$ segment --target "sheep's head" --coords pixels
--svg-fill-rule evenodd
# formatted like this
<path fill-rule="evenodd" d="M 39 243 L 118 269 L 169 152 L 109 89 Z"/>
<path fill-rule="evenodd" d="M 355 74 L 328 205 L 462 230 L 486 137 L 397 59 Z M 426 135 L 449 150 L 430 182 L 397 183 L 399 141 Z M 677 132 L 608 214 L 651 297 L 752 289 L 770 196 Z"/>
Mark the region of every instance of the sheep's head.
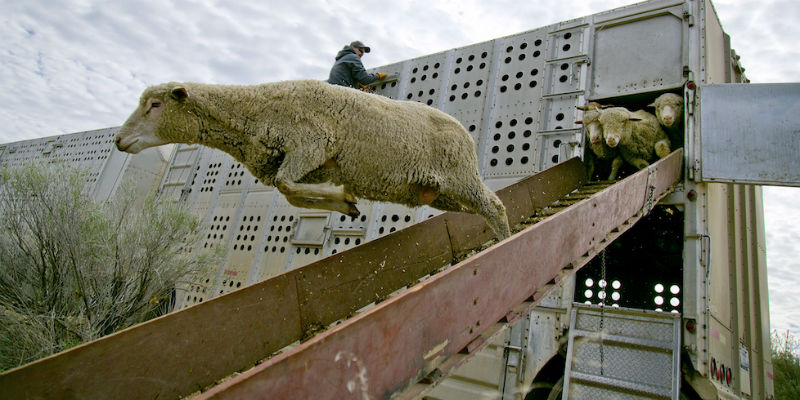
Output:
<path fill-rule="evenodd" d="M 613 148 L 619 145 L 623 138 L 629 137 L 632 133 L 633 127 L 630 122 L 633 121 L 640 121 L 641 119 L 625 108 L 621 107 L 612 107 L 601 111 L 599 121 L 602 128 L 606 143 L 608 146 Z"/>
<path fill-rule="evenodd" d="M 655 107 L 655 114 L 660 124 L 666 127 L 671 127 L 681 118 L 683 110 L 683 98 L 673 93 L 666 93 L 659 96 L 649 107 Z"/>
<path fill-rule="evenodd" d="M 585 125 L 589 140 L 592 144 L 598 144 L 603 141 L 603 131 L 599 122 L 600 112 L 603 109 L 611 107 L 612 106 L 605 106 L 595 102 L 591 102 L 583 106 L 576 106 L 577 109 L 584 111 L 582 120 L 575 122 Z"/>
<path fill-rule="evenodd" d="M 117 134 L 115 141 L 118 150 L 135 154 L 147 148 L 180 141 L 176 135 L 174 121 L 169 121 L 168 114 L 173 114 L 183 109 L 182 105 L 188 97 L 187 89 L 182 84 L 170 83 L 150 87 L 145 90 L 141 96 L 138 106 L 121 127 Z"/>

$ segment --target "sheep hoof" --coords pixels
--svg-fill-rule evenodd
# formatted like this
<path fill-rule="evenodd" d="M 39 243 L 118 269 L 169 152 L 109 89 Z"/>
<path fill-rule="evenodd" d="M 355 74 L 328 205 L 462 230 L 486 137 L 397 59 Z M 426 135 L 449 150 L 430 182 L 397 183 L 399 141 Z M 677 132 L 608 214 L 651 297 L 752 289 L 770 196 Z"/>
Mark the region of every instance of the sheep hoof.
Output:
<path fill-rule="evenodd" d="M 344 198 L 343 200 L 348 203 L 353 204 L 357 203 L 357 198 L 351 194 L 345 192 L 344 194 Z M 357 213 L 359 212 L 357 211 L 356 211 Z"/>
<path fill-rule="evenodd" d="M 347 215 L 351 217 L 358 217 L 360 214 L 360 212 L 354 205 L 350 205 L 346 215 Z"/>

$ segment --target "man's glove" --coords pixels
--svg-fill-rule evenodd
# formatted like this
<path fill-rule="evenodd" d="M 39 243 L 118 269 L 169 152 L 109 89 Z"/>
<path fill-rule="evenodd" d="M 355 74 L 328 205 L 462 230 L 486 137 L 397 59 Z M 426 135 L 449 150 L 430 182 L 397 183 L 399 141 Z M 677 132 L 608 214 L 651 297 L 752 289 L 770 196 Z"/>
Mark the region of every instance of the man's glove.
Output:
<path fill-rule="evenodd" d="M 387 74 L 385 73 L 379 73 L 375 74 L 377 75 L 379 80 L 382 79 L 386 78 L 387 76 Z"/>

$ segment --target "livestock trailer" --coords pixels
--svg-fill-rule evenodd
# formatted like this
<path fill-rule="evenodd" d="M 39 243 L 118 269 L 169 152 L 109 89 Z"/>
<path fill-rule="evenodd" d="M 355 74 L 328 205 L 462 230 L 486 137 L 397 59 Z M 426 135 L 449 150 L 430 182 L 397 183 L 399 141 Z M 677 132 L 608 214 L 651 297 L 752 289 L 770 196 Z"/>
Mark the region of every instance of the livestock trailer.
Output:
<path fill-rule="evenodd" d="M 160 194 L 186 204 L 207 223 L 206 239 L 190 252 L 223 245 L 228 256 L 215 272 L 179 286 L 172 314 L 68 352 L 0 375 L 0 387 L 29 395 L 38 389 L 25 383 L 46 375 L 67 393 L 124 395 L 135 386 L 137 396 L 186 396 L 198 388 L 212 388 L 201 397 L 296 395 L 387 397 L 549 399 L 643 398 L 768 399 L 773 396 L 762 196 L 759 184 L 798 185 L 797 162 L 789 153 L 791 125 L 797 126 L 797 85 L 750 85 L 709 0 L 652 0 L 504 37 L 375 68 L 391 77 L 371 87 L 376 94 L 433 106 L 457 118 L 474 138 L 481 176 L 489 187 L 500 192 L 519 233 L 489 248 L 490 234 L 478 222 L 426 207 L 411 209 L 394 204 L 359 201 L 360 217 L 292 207 L 276 189 L 263 185 L 229 155 L 197 145 L 176 145 L 159 187 Z M 679 94 L 685 101 L 682 136 L 673 142 L 675 152 L 644 170 L 624 167 L 619 181 L 593 183 L 609 166 L 599 163 L 590 178 L 579 160 L 590 156 L 577 107 L 592 101 L 643 110 L 661 93 Z M 783 116 L 751 126 L 752 116 L 767 109 Z M 754 130 L 767 139 L 758 143 L 743 139 Z M 116 377 L 114 389 L 103 383 L 103 373 Z M 95 371 L 87 360 L 106 359 Z"/>

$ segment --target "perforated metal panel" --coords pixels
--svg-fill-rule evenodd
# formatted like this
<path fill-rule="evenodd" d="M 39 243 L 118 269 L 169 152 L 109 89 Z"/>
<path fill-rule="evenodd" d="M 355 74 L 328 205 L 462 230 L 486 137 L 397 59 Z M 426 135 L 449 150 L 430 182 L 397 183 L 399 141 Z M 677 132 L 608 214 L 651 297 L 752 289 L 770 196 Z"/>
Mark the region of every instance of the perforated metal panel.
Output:
<path fill-rule="evenodd" d="M 621 308 L 590 306 L 574 304 L 570 324 L 568 350 L 564 384 L 564 399 L 627 398 L 652 398 L 679 399 L 680 365 L 680 316 L 676 314 L 650 312 Z"/>

